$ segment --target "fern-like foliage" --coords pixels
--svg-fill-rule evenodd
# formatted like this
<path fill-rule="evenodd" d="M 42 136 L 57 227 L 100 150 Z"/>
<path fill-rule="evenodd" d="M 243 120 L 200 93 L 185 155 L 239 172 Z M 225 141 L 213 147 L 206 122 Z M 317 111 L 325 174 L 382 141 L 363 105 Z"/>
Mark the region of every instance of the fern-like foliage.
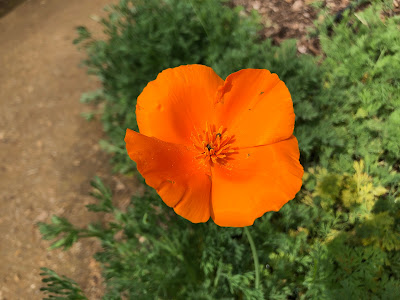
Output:
<path fill-rule="evenodd" d="M 94 256 L 102 264 L 107 290 L 104 299 L 118 299 L 123 295 L 129 299 L 226 299 L 336 299 L 341 296 L 356 299 L 380 298 L 391 292 L 400 291 L 399 238 L 399 220 L 400 206 L 390 198 L 382 197 L 382 187 L 374 185 L 362 168 L 362 163 L 355 162 L 353 174 L 334 174 L 324 169 L 312 170 L 306 175 L 305 186 L 296 200 L 291 201 L 278 212 L 269 212 L 256 221 L 250 230 L 256 245 L 261 267 L 261 288 L 254 289 L 255 274 L 252 255 L 248 241 L 241 228 L 220 228 L 211 221 L 204 224 L 193 224 L 177 215 L 161 201 L 151 189 L 143 197 L 132 197 L 132 204 L 126 211 L 112 210 L 113 221 L 105 225 L 90 226 L 81 229 L 60 225 L 58 236 L 54 236 L 56 246 L 65 247 L 63 236 L 78 232 L 97 237 L 102 244 L 103 250 Z M 352 201 L 342 202 L 343 195 L 352 195 Z M 96 197 L 101 207 L 101 197 Z M 386 207 L 383 212 L 381 203 Z"/>
<path fill-rule="evenodd" d="M 89 69 L 89 73 L 97 75 L 103 84 L 102 90 L 84 94 L 81 98 L 83 102 L 102 100 L 106 103 L 102 117 L 104 128 L 111 140 L 102 141 L 101 145 L 106 151 L 114 154 L 113 161 L 116 170 L 123 173 L 132 172 L 135 167 L 126 156 L 124 138 L 126 128 L 137 129 L 135 117 L 136 99 L 148 82 L 154 80 L 159 72 L 165 69 L 187 64 L 204 64 L 210 66 L 223 78 L 232 73 L 244 68 L 266 68 L 278 74 L 287 84 L 292 94 L 296 107 L 298 118 L 309 120 L 318 113 L 318 108 L 313 106 L 312 100 L 319 91 L 321 84 L 320 74 L 313 58 L 309 56 L 297 56 L 296 41 L 288 41 L 279 47 L 273 46 L 269 40 L 261 40 L 258 33 L 261 29 L 258 14 L 246 15 L 240 7 L 233 9 L 226 6 L 219 0 L 192 0 L 188 1 L 174 0 L 123 0 L 117 5 L 111 6 L 109 17 L 101 21 L 108 36 L 106 40 L 95 40 L 85 27 L 78 27 L 78 37 L 75 41 L 88 55 L 85 63 Z"/>
<path fill-rule="evenodd" d="M 41 268 L 42 273 L 40 275 L 43 277 L 42 282 L 46 285 L 40 289 L 46 296 L 43 300 L 87 300 L 82 291 L 76 283 L 72 280 L 64 276 L 60 276 L 52 270 L 47 268 Z"/>

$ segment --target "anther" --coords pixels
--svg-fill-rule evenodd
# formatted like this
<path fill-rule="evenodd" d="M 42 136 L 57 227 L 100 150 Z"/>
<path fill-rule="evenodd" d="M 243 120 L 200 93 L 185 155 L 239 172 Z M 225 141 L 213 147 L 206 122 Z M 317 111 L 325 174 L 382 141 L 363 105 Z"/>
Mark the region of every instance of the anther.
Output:
<path fill-rule="evenodd" d="M 194 148 L 200 152 L 200 155 L 197 155 L 196 158 L 202 159 L 206 162 L 209 162 L 211 165 L 215 163 L 224 163 L 228 156 L 235 151 L 232 147 L 233 137 L 226 134 L 226 130 L 221 126 L 217 132 L 215 125 L 206 124 L 206 129 L 201 132 L 203 133 L 196 132 L 192 134 L 192 139 L 194 143 Z"/>

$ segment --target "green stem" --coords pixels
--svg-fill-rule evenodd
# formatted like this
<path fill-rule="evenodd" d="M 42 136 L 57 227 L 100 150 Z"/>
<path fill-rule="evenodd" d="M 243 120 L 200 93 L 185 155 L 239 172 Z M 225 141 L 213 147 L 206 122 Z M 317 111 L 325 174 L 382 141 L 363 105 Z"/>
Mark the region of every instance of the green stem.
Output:
<path fill-rule="evenodd" d="M 194 5 L 193 0 L 190 0 L 190 3 L 192 7 L 195 14 L 199 21 L 207 36 L 210 42 L 210 35 L 209 37 L 208 31 L 203 21 Z"/>
<path fill-rule="evenodd" d="M 247 227 L 244 227 L 244 231 L 249 241 L 249 242 L 252 252 L 254 262 L 255 272 L 255 288 L 258 289 L 260 285 L 259 262 L 255 245 L 250 233 Z"/>
<path fill-rule="evenodd" d="M 190 3 L 194 12 L 200 23 L 205 33 L 210 44 L 211 44 L 210 34 L 209 33 L 205 24 L 200 16 L 200 15 L 196 8 L 194 2 L 193 4 L 193 0 L 190 0 Z M 215 65 L 214 57 L 211 57 L 211 63 L 212 63 L 211 67 Z"/>

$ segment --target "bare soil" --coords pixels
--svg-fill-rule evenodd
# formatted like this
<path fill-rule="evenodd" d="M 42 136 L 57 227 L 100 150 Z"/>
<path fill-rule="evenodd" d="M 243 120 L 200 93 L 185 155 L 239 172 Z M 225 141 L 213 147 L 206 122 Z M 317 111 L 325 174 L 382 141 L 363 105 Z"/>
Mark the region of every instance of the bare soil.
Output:
<path fill-rule="evenodd" d="M 10 11 L 15 7 L 25 1 L 26 0 L 0 0 L 0 17 L 6 14 Z"/>
<path fill-rule="evenodd" d="M 28 0 L 0 19 L 0 299 L 43 299 L 39 289 L 41 285 L 40 267 L 48 267 L 77 281 L 91 299 L 100 299 L 103 289 L 99 267 L 91 255 L 101 248 L 94 240 L 80 241 L 68 251 L 48 251 L 49 243 L 41 239 L 36 223 L 40 221 L 49 221 L 51 215 L 65 216 L 76 224 L 83 225 L 102 218 L 96 214 L 87 212 L 84 206 L 94 200 L 88 196 L 91 177 L 98 175 L 111 185 L 115 192 L 117 201 L 127 203 L 137 187 L 136 179 L 112 175 L 108 156 L 98 147 L 98 140 L 104 136 L 100 122 L 87 122 L 79 114 L 91 109 L 79 102 L 80 94 L 97 88 L 100 84 L 86 75 L 86 70 L 78 66 L 84 54 L 78 52 L 72 41 L 76 37 L 75 26 L 85 25 L 99 32 L 98 24 L 91 19 L 104 14 L 102 9 L 111 0 Z"/>

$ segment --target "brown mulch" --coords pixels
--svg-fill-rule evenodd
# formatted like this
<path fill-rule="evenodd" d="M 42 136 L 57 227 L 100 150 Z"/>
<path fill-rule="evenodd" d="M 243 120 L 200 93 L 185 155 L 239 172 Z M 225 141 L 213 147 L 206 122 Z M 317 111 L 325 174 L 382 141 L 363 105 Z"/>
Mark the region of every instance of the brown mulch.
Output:
<path fill-rule="evenodd" d="M 317 19 L 317 12 L 313 5 L 317 0 L 232 0 L 232 4 L 243 6 L 248 13 L 252 10 L 257 10 L 261 17 L 264 28 L 262 33 L 264 37 L 272 38 L 275 44 L 280 44 L 284 39 L 294 38 L 298 40 L 297 45 L 299 53 L 306 53 L 319 54 L 319 45 L 317 40 L 309 38 L 307 35 L 309 28 L 313 26 L 313 22 Z M 326 0 L 324 3 L 331 13 L 336 13 L 348 6 L 351 0 Z"/>

